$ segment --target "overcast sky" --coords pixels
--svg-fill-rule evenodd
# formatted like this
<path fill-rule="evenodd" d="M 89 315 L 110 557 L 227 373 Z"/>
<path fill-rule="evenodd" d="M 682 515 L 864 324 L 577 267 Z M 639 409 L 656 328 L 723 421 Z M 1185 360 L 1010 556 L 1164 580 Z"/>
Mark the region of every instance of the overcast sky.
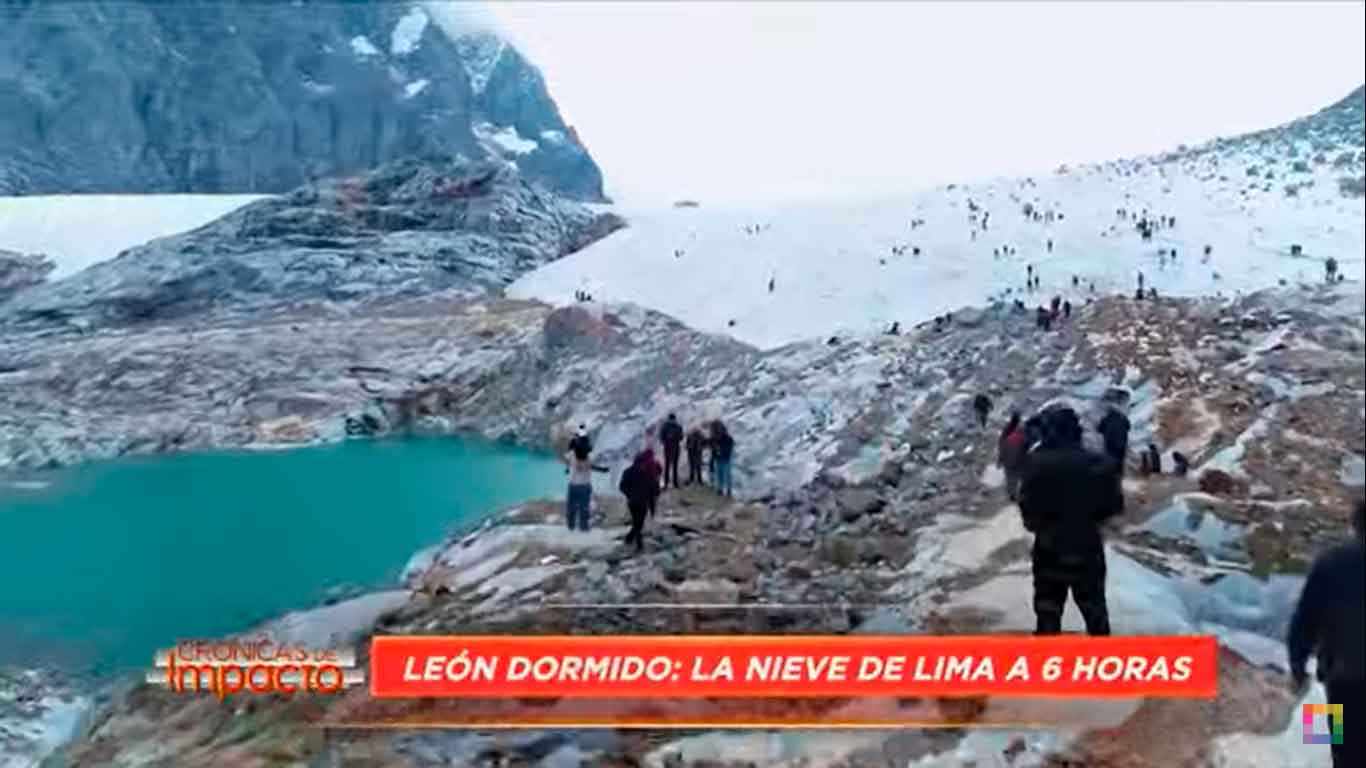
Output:
<path fill-rule="evenodd" d="M 689 197 L 713 201 L 832 194 L 878 193 L 1156 151 L 1213 137 L 1270 126 L 1328 105 L 1363 83 L 1364 2 L 1139 3 L 719 2 L 530 2 L 493 4 L 492 11 L 504 33 L 545 72 L 552 94 L 603 169 L 610 194 L 625 202 L 654 202 Z"/>

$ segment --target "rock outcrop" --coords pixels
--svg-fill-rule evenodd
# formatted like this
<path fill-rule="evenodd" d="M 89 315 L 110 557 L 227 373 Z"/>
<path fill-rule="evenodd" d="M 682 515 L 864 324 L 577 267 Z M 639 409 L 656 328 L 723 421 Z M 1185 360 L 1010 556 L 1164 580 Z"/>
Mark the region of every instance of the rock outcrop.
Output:
<path fill-rule="evenodd" d="M 55 265 L 50 259 L 39 254 L 22 254 L 0 249 L 0 305 L 21 291 L 43 283 L 54 269 Z"/>
<path fill-rule="evenodd" d="M 229 3 L 194 6 L 145 0 L 95 0 L 81 3 L 9 3 L 0 8 L 0 194 L 201 192 L 205 193 L 281 193 L 318 178 L 359 173 L 399 158 L 436 152 L 515 163 L 525 176 L 559 193 L 584 200 L 603 200 L 602 175 L 572 128 L 564 123 L 540 73 L 511 46 L 453 14 L 454 5 L 410 2 Z"/>
<path fill-rule="evenodd" d="M 247 205 L 203 227 L 136 247 L 61 281 L 30 290 L 0 313 L 0 324 L 67 324 L 85 328 L 103 324 L 160 322 L 195 316 L 213 309 L 289 305 L 312 301 L 345 302 L 450 293 L 471 296 L 499 289 L 519 275 L 578 249 L 624 225 L 615 214 L 595 212 L 528 184 L 515 170 L 495 162 L 431 158 L 399 160 L 356 178 L 329 180 Z"/>

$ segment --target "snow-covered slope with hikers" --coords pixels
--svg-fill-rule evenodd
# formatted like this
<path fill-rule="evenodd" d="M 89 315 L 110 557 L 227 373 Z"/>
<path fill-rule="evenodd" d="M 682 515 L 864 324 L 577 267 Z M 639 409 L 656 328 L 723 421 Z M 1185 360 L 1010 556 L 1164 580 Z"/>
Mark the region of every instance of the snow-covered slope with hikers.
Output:
<path fill-rule="evenodd" d="M 794 203 L 754 207 L 685 206 L 624 212 L 631 226 L 582 252 L 528 274 L 508 289 L 511 296 L 566 303 L 585 290 L 597 301 L 630 301 L 663 311 L 698 329 L 724 333 L 764 348 L 836 334 L 878 332 L 898 321 L 903 328 L 964 306 L 1021 298 L 1032 308 L 1058 294 L 1080 305 L 1091 294 L 1134 293 L 1139 271 L 1161 295 L 1231 295 L 1289 282 L 1321 282 L 1326 258 L 1334 257 L 1349 282 L 1363 277 L 1363 89 L 1313 116 L 1270 130 L 1157 156 L 1054 171 L 1037 177 L 991 180 L 931 189 L 895 198 Z M 1157 229 L 1148 241 L 1136 229 L 1143 215 L 1175 218 L 1174 225 Z M 1041 275 L 1039 290 L 1023 294 L 1028 264 Z"/>

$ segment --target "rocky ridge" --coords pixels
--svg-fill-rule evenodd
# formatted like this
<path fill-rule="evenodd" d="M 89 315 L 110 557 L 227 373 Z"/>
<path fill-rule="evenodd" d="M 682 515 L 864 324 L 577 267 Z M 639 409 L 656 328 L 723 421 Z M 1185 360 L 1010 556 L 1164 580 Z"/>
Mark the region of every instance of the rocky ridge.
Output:
<path fill-rule="evenodd" d="M 597 503 L 594 534 L 565 537 L 557 505 L 523 505 L 415 558 L 402 592 L 347 615 L 311 619 L 354 638 L 377 632 L 510 631 L 707 631 L 915 632 L 1028 631 L 1028 538 L 1003 496 L 993 464 L 994 429 L 978 430 L 968 415 L 972 393 L 990 391 L 1000 412 L 1066 399 L 1089 415 L 1118 389 L 1130 400 L 1136 446 L 1150 439 L 1192 457 L 1192 477 L 1132 478 L 1127 485 L 1129 509 L 1110 535 L 1112 613 L 1117 632 L 1212 632 L 1222 637 L 1223 692 L 1215 704 L 1154 701 L 1107 707 L 1084 701 L 1050 714 L 1054 734 L 988 731 L 772 739 L 758 734 L 581 733 L 328 735 L 305 724 L 319 718 L 416 716 L 410 708 L 341 700 L 254 703 L 240 711 L 139 689 L 107 709 L 67 756 L 77 765 L 132 765 L 171 761 L 210 765 L 320 764 L 611 765 L 931 765 L 1242 765 L 1292 723 L 1279 642 L 1301 562 L 1345 531 L 1346 501 L 1359 490 L 1366 419 L 1362 360 L 1366 311 L 1356 287 L 1297 286 L 1232 301 L 1104 298 L 1084 307 L 1058 333 L 1037 335 L 1030 315 L 1001 306 L 955 313 L 950 330 L 800 344 L 763 353 L 630 306 L 558 308 L 492 299 L 424 298 L 353 308 L 302 307 L 247 321 L 230 313 L 154 328 L 99 328 L 85 334 L 32 331 L 0 339 L 0 355 L 20 363 L 6 378 L 3 414 L 25 413 L 24 423 L 0 421 L 4 464 L 12 469 L 138 451 L 337 438 L 349 433 L 466 430 L 548 447 L 578 420 L 595 424 L 605 460 L 619 465 L 663 413 L 726 418 L 739 438 L 737 483 L 745 498 L 732 504 L 695 490 L 668 495 L 643 557 L 630 558 L 618 542 L 625 516 L 611 497 Z M 925 719 L 1018 722 L 1020 702 L 990 701 L 966 708 L 925 702 L 884 703 L 893 713 Z M 714 611 L 556 609 L 566 603 L 715 603 Z M 775 602 L 821 609 L 765 610 Z M 839 713 L 841 702 L 822 702 L 821 712 Z"/>
<path fill-rule="evenodd" d="M 574 251 L 625 224 L 614 214 L 600 213 L 543 191 L 503 164 L 435 157 L 399 160 L 358 177 L 324 181 L 248 205 L 202 227 L 135 247 L 66 279 L 35 288 L 0 309 L 0 324 L 89 328 L 97 325 L 158 322 L 196 315 L 216 308 L 278 306 L 310 301 L 355 302 L 445 292 L 471 296 L 495 291 L 521 274 Z"/>

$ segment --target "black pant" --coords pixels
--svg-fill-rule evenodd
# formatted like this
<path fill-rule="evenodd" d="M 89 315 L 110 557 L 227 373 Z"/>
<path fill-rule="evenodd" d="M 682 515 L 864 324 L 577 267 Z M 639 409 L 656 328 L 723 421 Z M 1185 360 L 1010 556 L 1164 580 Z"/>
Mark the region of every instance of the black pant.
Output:
<path fill-rule="evenodd" d="M 695 482 L 700 484 L 704 482 L 702 474 L 702 455 L 700 450 L 695 453 L 689 453 L 688 458 L 689 474 L 688 483 L 690 484 Z"/>
<path fill-rule="evenodd" d="M 1069 591 L 1082 615 L 1089 635 L 1110 635 L 1110 630 L 1105 592 L 1106 568 L 1103 553 L 1096 553 L 1083 556 L 1060 555 L 1052 552 L 1036 550 L 1033 554 L 1034 607 L 1037 622 L 1036 635 L 1061 634 L 1063 614 Z"/>
<path fill-rule="evenodd" d="M 1362 750 L 1363 740 L 1366 736 L 1366 728 L 1362 727 L 1361 718 L 1366 715 L 1366 681 L 1331 681 L 1325 685 L 1328 704 L 1339 704 L 1343 706 L 1343 744 L 1332 744 L 1331 749 L 1334 768 L 1359 768 L 1366 764 L 1366 751 Z M 1353 723 L 1348 728 L 1345 723 Z"/>
<path fill-rule="evenodd" d="M 631 517 L 631 527 L 625 540 L 628 545 L 634 542 L 638 552 L 643 548 L 643 528 L 648 510 L 647 502 L 628 504 Z"/>
<path fill-rule="evenodd" d="M 980 409 L 976 411 L 980 425 L 983 427 L 985 427 L 987 423 L 989 412 Z"/>
<path fill-rule="evenodd" d="M 679 488 L 678 469 L 680 455 L 677 447 L 670 449 L 667 445 L 664 452 L 665 453 L 664 472 L 664 486 L 667 487 L 671 480 L 675 488 Z"/>

